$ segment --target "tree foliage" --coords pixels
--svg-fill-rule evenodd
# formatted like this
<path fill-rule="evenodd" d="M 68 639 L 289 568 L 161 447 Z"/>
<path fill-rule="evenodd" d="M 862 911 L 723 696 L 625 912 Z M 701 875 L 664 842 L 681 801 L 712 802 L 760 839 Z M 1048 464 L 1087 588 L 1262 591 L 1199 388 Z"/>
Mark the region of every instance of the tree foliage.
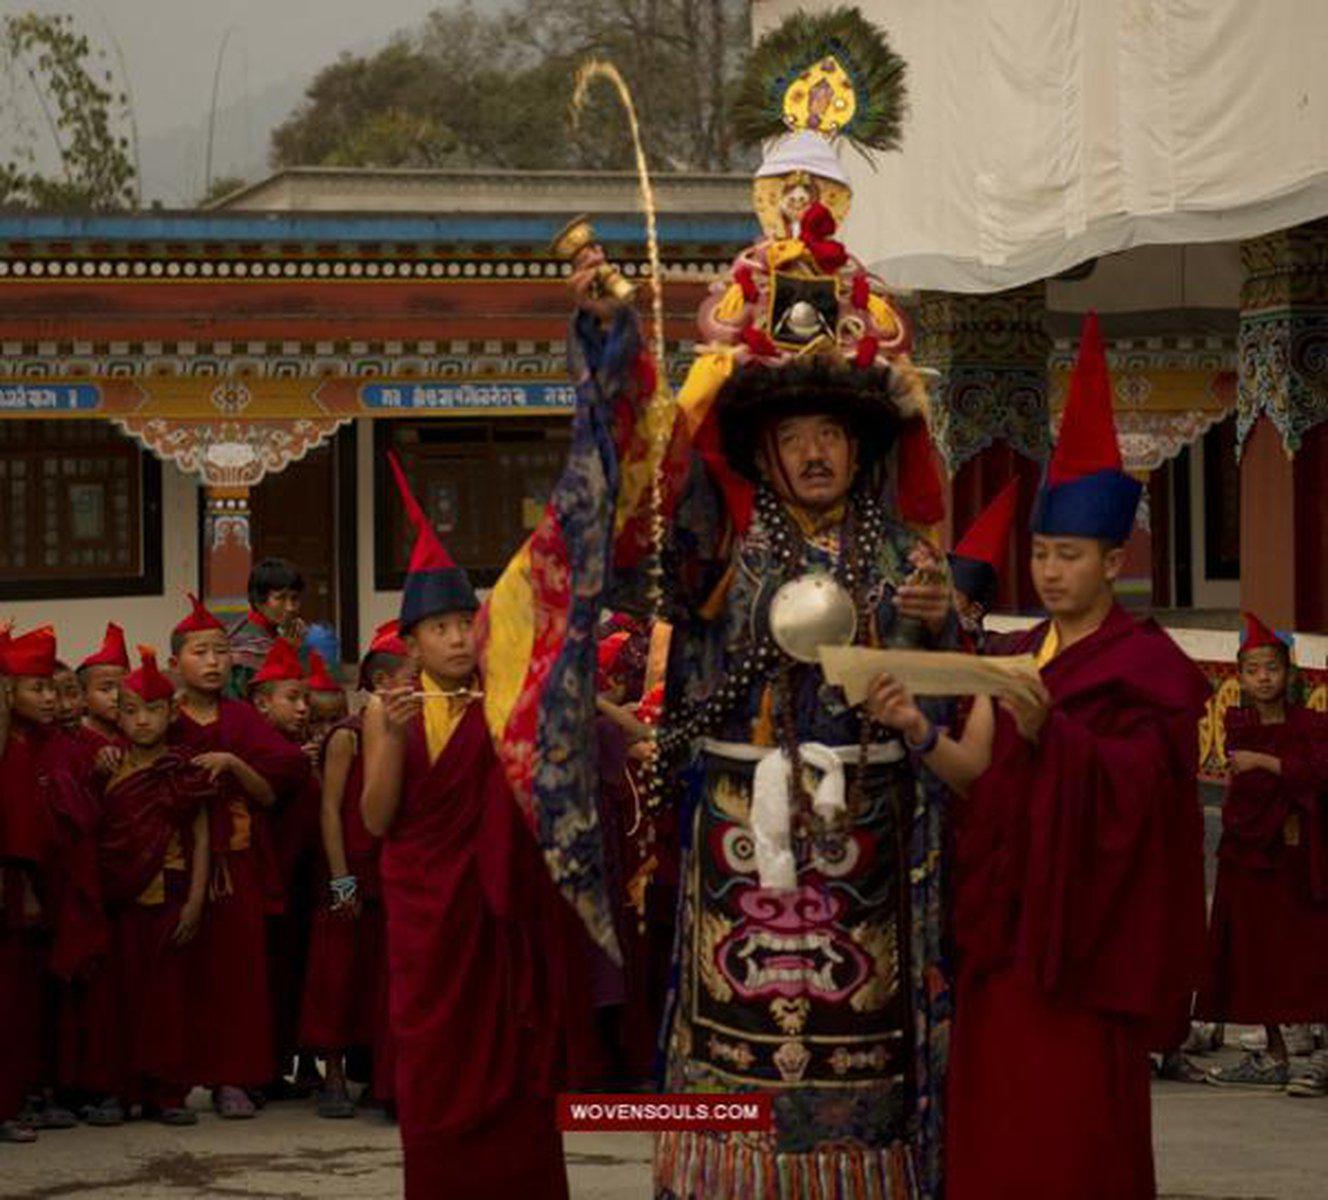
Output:
<path fill-rule="evenodd" d="M 137 199 L 136 169 L 128 137 L 120 132 L 128 118 L 128 95 L 115 89 L 115 80 L 102 52 L 96 54 L 69 14 L 41 15 L 29 12 L 0 17 L 0 55 L 9 76 L 12 114 L 5 114 L 13 157 L 0 165 L 0 206 L 67 212 L 105 211 L 132 207 Z M 35 103 L 38 118 L 25 118 L 19 97 L 26 95 Z"/>
<path fill-rule="evenodd" d="M 750 36 L 748 0 L 522 0 L 511 10 L 495 17 L 477 12 L 469 2 L 435 10 L 420 28 L 397 35 L 385 48 L 365 56 L 345 55 L 318 73 L 299 108 L 273 133 L 271 157 L 275 166 L 312 165 L 627 169 L 632 163 L 629 138 L 615 99 L 596 88 L 577 128 L 573 129 L 568 110 L 576 67 L 591 55 L 612 60 L 630 81 L 652 164 L 666 170 L 728 170 L 741 163 L 730 134 L 730 109 L 736 75 Z"/>

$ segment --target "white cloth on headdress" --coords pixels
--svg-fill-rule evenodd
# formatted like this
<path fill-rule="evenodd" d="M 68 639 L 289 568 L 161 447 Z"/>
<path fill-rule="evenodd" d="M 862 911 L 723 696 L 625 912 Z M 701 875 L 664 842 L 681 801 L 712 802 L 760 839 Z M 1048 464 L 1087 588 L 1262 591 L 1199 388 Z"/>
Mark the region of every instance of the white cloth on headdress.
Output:
<path fill-rule="evenodd" d="M 812 175 L 847 185 L 849 180 L 833 145 L 825 136 L 810 130 L 801 130 L 772 139 L 766 144 L 763 160 L 756 172 L 756 178 L 779 176 L 796 171 L 805 171 Z"/>
<path fill-rule="evenodd" d="M 786 752 L 778 748 L 759 760 L 754 772 L 750 820 L 754 836 L 759 885 L 763 889 L 792 889 L 796 887 L 797 869 L 791 843 L 791 786 L 792 764 Z M 802 762 L 823 773 L 812 800 L 813 811 L 825 821 L 845 811 L 845 775 L 842 760 L 830 747 L 820 743 L 805 743 L 798 748 Z"/>

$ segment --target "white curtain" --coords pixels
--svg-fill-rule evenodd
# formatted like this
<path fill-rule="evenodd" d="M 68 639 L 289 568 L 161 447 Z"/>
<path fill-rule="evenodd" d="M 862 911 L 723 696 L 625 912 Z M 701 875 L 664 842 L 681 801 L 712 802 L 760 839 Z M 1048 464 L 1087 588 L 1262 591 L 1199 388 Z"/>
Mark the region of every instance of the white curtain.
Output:
<path fill-rule="evenodd" d="M 856 193 L 844 241 L 895 286 L 960 291 L 993 291 L 1051 275 L 1089 258 L 1139 244 L 1235 240 L 1328 215 L 1328 0 L 858 0 L 862 13 L 884 28 L 909 65 L 910 108 L 902 152 L 881 156 L 874 171 L 851 149 L 840 147 Z M 757 34 L 793 10 L 831 8 L 842 0 L 755 0 Z"/>

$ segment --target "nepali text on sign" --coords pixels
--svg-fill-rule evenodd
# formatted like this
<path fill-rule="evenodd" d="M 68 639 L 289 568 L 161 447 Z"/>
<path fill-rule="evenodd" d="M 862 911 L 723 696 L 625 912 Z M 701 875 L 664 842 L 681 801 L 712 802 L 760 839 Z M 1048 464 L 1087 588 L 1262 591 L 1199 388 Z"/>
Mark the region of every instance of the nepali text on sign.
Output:
<path fill-rule="evenodd" d="M 99 387 L 89 384 L 35 384 L 19 383 L 0 385 L 0 412 L 47 412 L 96 410 L 102 404 Z"/>
<path fill-rule="evenodd" d="M 439 383 L 379 384 L 362 385 L 360 391 L 361 400 L 365 407 L 376 409 L 433 410 L 569 409 L 575 405 L 575 389 L 567 384 L 531 383 L 504 383 L 491 384 L 473 383 L 443 384 Z"/>

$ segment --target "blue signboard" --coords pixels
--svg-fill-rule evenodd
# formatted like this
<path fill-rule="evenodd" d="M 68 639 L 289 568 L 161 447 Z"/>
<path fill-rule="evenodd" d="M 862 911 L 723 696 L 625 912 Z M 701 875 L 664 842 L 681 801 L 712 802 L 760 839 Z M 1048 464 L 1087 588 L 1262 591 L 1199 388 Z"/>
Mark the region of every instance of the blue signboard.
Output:
<path fill-rule="evenodd" d="M 71 384 L 34 381 L 0 384 L 0 413 L 45 413 L 95 410 L 101 407 L 101 394 L 98 386 L 91 384 Z"/>
<path fill-rule="evenodd" d="M 563 383 L 505 382 L 481 383 L 446 383 L 432 381 L 364 384 L 360 389 L 361 402 L 368 409 L 414 411 L 537 409 L 565 410 L 575 406 L 575 390 L 572 385 Z"/>

